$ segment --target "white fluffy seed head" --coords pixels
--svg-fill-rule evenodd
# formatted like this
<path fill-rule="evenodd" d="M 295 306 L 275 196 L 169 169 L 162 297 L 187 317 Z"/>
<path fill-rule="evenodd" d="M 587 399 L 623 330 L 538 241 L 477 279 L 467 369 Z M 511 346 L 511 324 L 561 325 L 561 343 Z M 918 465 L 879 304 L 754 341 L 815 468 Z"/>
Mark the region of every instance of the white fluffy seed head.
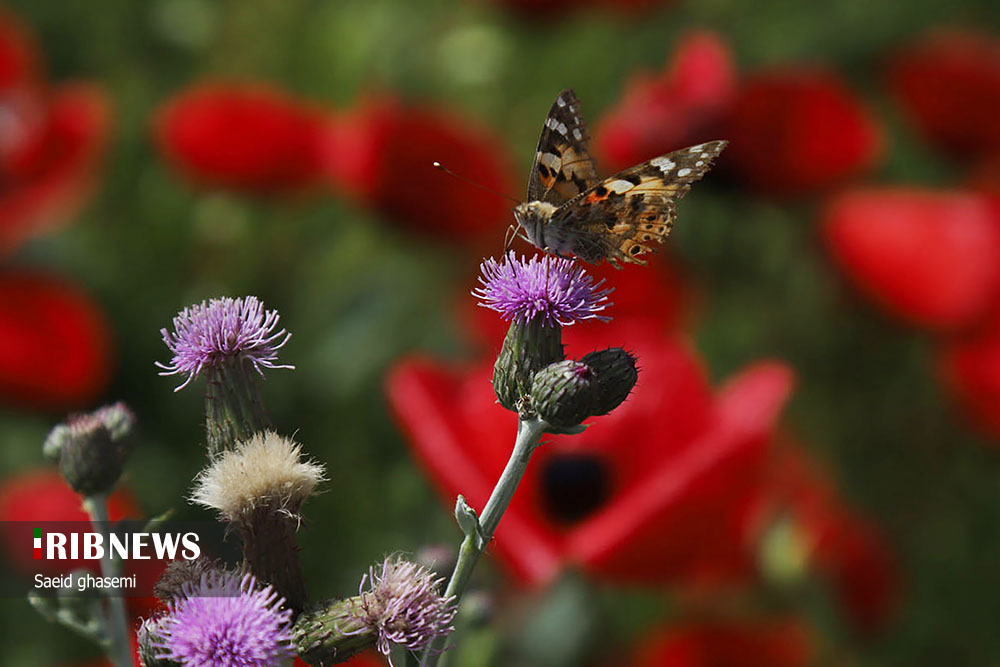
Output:
<path fill-rule="evenodd" d="M 195 487 L 190 498 L 193 503 L 217 510 L 224 520 L 235 521 L 246 518 L 256 509 L 266 507 L 296 516 L 302 503 L 315 492 L 318 485 L 326 480 L 324 466 L 313 461 L 302 460 L 301 445 L 270 431 L 256 434 L 233 450 L 226 452 L 213 461 L 195 478 Z"/>

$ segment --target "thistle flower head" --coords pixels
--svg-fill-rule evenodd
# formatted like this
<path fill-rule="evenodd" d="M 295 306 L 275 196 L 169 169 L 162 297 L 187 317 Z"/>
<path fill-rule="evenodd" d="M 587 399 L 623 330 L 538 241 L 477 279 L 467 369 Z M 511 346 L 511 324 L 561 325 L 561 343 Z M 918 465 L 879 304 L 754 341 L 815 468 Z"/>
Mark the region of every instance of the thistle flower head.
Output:
<path fill-rule="evenodd" d="M 325 479 L 323 465 L 302 458 L 300 445 L 273 432 L 257 433 L 249 440 L 216 458 L 197 477 L 191 499 L 195 503 L 217 510 L 225 520 L 232 521 L 244 519 L 255 509 L 263 506 L 294 515 L 305 501 Z"/>
<path fill-rule="evenodd" d="M 442 597 L 439 591 L 444 580 L 417 564 L 395 556 L 388 556 L 381 565 L 372 566 L 362 580 L 359 591 L 360 602 L 350 616 L 363 627 L 355 632 L 371 632 L 377 636 L 376 648 L 387 657 L 394 643 L 415 651 L 423 650 L 436 638 L 450 633 L 454 629 L 452 623 L 457 610 L 454 597 Z"/>
<path fill-rule="evenodd" d="M 284 329 L 278 330 L 279 315 L 276 310 L 265 310 L 262 303 L 253 295 L 243 298 L 219 298 L 193 305 L 183 310 L 173 320 L 174 332 L 161 328 L 162 339 L 173 355 L 169 364 L 155 363 L 164 370 L 159 375 L 186 375 L 185 381 L 174 390 L 180 390 L 192 381 L 207 367 L 213 367 L 231 359 L 244 359 L 262 376 L 264 368 L 294 368 L 293 366 L 276 364 L 278 351 L 292 335 Z"/>
<path fill-rule="evenodd" d="M 168 603 L 168 612 L 156 622 L 155 628 L 163 653 L 159 656 L 190 667 L 273 667 L 293 655 L 291 640 L 291 610 L 281 610 L 284 601 L 269 587 L 258 589 L 252 576 L 244 575 L 241 579 L 229 574 L 205 575 L 198 584 L 188 586 L 184 597 Z"/>
<path fill-rule="evenodd" d="M 611 319 L 597 314 L 612 303 L 606 300 L 612 289 L 602 287 L 604 280 L 596 281 L 574 260 L 545 255 L 518 259 L 513 251 L 501 263 L 490 257 L 481 264 L 480 286 L 472 292 L 482 306 L 497 311 L 505 319 L 526 323 L 537 319 L 547 326 L 568 325 L 587 319 Z"/>

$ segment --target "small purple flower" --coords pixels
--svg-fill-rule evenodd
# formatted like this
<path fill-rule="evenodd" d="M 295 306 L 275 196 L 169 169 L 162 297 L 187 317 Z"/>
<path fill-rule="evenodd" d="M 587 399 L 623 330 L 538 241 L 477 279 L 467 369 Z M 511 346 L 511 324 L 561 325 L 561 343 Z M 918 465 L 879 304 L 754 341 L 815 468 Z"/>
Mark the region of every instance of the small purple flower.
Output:
<path fill-rule="evenodd" d="M 578 264 L 571 259 L 557 258 L 550 255 L 519 259 L 512 250 L 502 264 L 491 258 L 481 264 L 480 285 L 471 293 L 480 300 L 479 305 L 495 310 L 505 319 L 526 323 L 536 319 L 549 326 L 562 325 L 566 326 L 585 319 L 611 319 L 597 314 L 611 303 L 606 300 L 612 289 L 601 287 L 603 280 L 596 281 Z"/>
<path fill-rule="evenodd" d="M 289 365 L 276 365 L 277 352 L 291 336 L 285 329 L 277 330 L 279 316 L 276 310 L 265 310 L 262 303 L 253 295 L 243 298 L 219 298 L 193 305 L 183 310 L 173 319 L 174 331 L 170 332 L 165 328 L 161 330 L 163 341 L 174 355 L 169 365 L 156 363 L 163 371 L 160 375 L 187 374 L 186 380 L 174 390 L 180 390 L 197 377 L 204 368 L 216 366 L 229 359 L 244 358 L 263 376 L 263 368 L 295 368 Z"/>
<path fill-rule="evenodd" d="M 284 601 L 269 587 L 257 590 L 252 575 L 244 575 L 241 579 L 229 574 L 205 574 L 198 585 L 187 585 L 184 596 L 169 603 L 169 612 L 155 621 L 155 628 L 160 638 L 159 646 L 166 651 L 159 656 L 191 667 L 272 667 L 293 656 L 291 628 L 291 611 L 280 609 Z"/>
<path fill-rule="evenodd" d="M 387 658 L 393 644 L 399 644 L 413 651 L 423 650 L 437 638 L 448 634 L 454 629 L 452 623 L 457 610 L 454 597 L 443 598 L 439 593 L 443 580 L 421 566 L 398 557 L 388 556 L 380 567 L 374 565 L 362 579 L 359 591 L 361 602 L 351 616 L 364 627 L 351 634 L 369 631 L 377 635 L 376 647 Z M 370 584 L 369 590 L 364 590 L 366 583 Z"/>

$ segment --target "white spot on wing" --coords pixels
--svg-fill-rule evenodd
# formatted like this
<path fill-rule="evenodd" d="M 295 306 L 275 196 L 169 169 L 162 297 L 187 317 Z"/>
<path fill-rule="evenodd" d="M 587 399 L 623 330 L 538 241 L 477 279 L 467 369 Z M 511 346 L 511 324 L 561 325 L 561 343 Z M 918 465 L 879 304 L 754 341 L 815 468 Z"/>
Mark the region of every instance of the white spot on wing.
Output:
<path fill-rule="evenodd" d="M 612 181 L 606 185 L 607 189 L 616 194 L 620 194 L 632 189 L 635 185 L 628 181 L 621 179 Z"/>
<path fill-rule="evenodd" d="M 579 128 L 574 128 L 573 133 L 574 138 L 578 141 L 582 140 L 583 136 L 582 133 Z"/>
<path fill-rule="evenodd" d="M 699 156 L 703 159 L 706 159 L 710 157 L 710 154 L 706 152 L 704 153 L 703 153 Z"/>
<path fill-rule="evenodd" d="M 674 162 L 665 157 L 661 156 L 650 161 L 650 164 L 659 169 L 665 174 L 672 170 L 676 166 Z"/>
<path fill-rule="evenodd" d="M 566 102 L 564 98 L 560 95 L 556 100 L 557 104 L 560 108 L 565 107 L 567 103 Z"/>
<path fill-rule="evenodd" d="M 684 177 L 690 174 L 692 170 L 688 168 L 683 168 L 679 170 L 678 169 L 677 176 L 680 177 Z"/>
<path fill-rule="evenodd" d="M 561 166 L 561 159 L 552 153 L 542 153 L 539 158 L 539 162 L 553 170 L 558 170 Z"/>
<path fill-rule="evenodd" d="M 568 129 L 564 123 L 560 122 L 555 128 L 559 133 L 565 137 L 568 136 Z"/>
<path fill-rule="evenodd" d="M 704 147 L 704 144 L 698 144 L 698 145 L 688 148 L 688 152 L 690 153 L 694 153 L 702 151 Z"/>
<path fill-rule="evenodd" d="M 699 160 L 695 162 L 695 166 L 697 167 L 701 167 L 705 164 L 704 161 L 700 160 Z"/>

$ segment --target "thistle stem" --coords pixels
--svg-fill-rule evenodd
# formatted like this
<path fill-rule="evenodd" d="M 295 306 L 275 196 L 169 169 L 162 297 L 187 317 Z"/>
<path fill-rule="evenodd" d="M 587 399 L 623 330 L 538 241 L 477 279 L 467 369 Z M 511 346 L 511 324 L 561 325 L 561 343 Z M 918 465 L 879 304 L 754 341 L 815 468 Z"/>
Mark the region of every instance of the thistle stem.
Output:
<path fill-rule="evenodd" d="M 133 667 L 133 662 L 129 639 L 129 632 L 124 600 L 118 589 L 110 589 L 108 599 L 107 635 L 109 640 L 108 655 L 114 667 Z M 106 494 L 94 494 L 85 498 L 83 504 L 96 531 L 102 534 L 105 545 L 109 543 L 109 525 Z M 106 578 L 116 578 L 121 576 L 119 564 L 111 558 L 110 547 L 101 560 L 101 575 Z"/>
<path fill-rule="evenodd" d="M 480 535 L 467 534 L 461 543 L 455 568 L 443 596 L 455 598 L 455 605 L 459 602 L 478 560 L 492 539 L 500 521 L 509 504 L 526 469 L 531 456 L 547 426 L 545 422 L 535 417 L 519 421 L 516 440 L 511 456 L 479 518 Z M 436 667 L 443 648 L 443 639 L 438 639 L 425 650 L 420 663 L 421 667 Z"/>

